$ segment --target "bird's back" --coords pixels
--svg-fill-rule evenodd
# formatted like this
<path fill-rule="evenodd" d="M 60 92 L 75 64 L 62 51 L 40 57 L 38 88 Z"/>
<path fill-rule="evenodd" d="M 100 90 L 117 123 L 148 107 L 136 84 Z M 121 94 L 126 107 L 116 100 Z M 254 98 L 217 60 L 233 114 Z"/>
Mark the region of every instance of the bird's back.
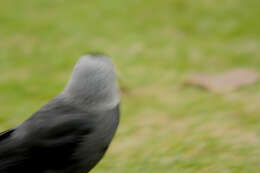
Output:
<path fill-rule="evenodd" d="M 119 121 L 119 105 L 112 109 L 99 112 L 90 112 L 66 105 L 57 106 L 47 110 L 41 110 L 36 113 L 26 121 L 15 129 L 5 132 L 0 135 L 0 173 L 15 173 L 19 172 L 34 173 L 77 173 L 86 172 L 93 168 L 103 156 L 113 137 L 117 128 Z"/>

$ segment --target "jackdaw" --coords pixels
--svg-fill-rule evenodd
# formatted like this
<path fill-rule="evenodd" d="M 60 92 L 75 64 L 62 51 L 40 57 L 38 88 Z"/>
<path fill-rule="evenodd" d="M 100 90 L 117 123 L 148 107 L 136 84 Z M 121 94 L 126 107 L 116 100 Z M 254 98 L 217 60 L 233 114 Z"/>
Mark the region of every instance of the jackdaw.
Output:
<path fill-rule="evenodd" d="M 65 89 L 48 103 L 35 113 L 31 117 L 15 128 L 0 133 L 0 173 L 87 173 L 100 161 L 107 149 L 118 127 L 120 114 L 118 89 L 114 73 L 114 67 L 112 61 L 103 55 L 90 54 L 81 57 L 75 66 L 71 77 Z"/>

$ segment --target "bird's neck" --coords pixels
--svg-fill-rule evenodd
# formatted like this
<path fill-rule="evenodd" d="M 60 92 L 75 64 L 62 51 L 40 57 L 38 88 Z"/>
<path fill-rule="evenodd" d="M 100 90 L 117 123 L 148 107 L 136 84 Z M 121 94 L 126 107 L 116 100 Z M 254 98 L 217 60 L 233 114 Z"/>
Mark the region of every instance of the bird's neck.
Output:
<path fill-rule="evenodd" d="M 67 86 L 62 93 L 60 97 L 63 97 L 66 101 L 79 107 L 82 109 L 89 109 L 87 110 L 93 109 L 104 110 L 112 108 L 119 104 L 119 94 L 117 84 L 113 76 L 101 79 L 97 80 L 93 80 L 77 81 L 77 85 L 74 85 L 73 80 L 70 81 Z"/>

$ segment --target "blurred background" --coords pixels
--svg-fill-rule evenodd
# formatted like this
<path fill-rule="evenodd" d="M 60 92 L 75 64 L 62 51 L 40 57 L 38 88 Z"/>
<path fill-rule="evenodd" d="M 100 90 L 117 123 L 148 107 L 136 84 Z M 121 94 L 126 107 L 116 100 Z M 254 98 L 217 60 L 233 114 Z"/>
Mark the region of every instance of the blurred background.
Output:
<path fill-rule="evenodd" d="M 122 90 L 122 115 L 119 130 L 106 156 L 92 172 L 97 173 L 238 173 L 257 173 L 260 169 L 260 82 L 241 89 L 223 94 L 214 93 L 195 87 L 186 87 L 182 85 L 190 74 L 199 72 L 210 73 L 218 73 L 234 68 L 249 68 L 260 71 L 260 0 L 142 0 L 97 0 L 93 1 L 79 0 L 70 1 L 66 0 L 10 0 L 1 2 L 0 11 L 0 131 L 16 126 L 27 118 L 62 90 L 68 79 L 75 63 L 80 56 L 87 52 L 103 52 L 111 56 L 117 68 L 119 83 Z"/>

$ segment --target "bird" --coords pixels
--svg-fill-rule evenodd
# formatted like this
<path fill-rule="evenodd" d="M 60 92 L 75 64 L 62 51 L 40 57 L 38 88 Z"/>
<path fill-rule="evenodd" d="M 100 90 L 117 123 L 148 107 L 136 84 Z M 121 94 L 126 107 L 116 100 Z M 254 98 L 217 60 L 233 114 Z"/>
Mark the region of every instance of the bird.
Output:
<path fill-rule="evenodd" d="M 74 68 L 71 76 L 67 84 L 62 91 L 45 105 L 18 126 L 0 133 L 0 173 L 87 173 L 94 168 L 103 157 L 107 150 L 117 130 L 120 119 L 120 99 L 118 86 L 115 75 L 114 69 L 114 65 L 111 59 L 103 54 L 90 53 L 80 57 Z"/>

